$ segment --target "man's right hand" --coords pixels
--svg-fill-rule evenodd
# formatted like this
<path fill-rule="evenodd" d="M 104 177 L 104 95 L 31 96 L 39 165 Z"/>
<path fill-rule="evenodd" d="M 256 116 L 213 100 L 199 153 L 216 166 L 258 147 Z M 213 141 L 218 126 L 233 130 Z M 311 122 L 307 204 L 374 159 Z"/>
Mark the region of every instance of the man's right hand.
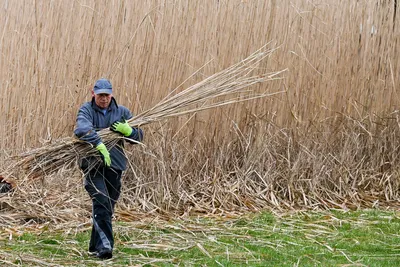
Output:
<path fill-rule="evenodd" d="M 104 165 L 107 167 L 110 167 L 111 165 L 111 160 L 109 152 L 106 147 L 103 143 L 101 143 L 97 145 L 96 148 L 101 154 L 103 158 Z"/>

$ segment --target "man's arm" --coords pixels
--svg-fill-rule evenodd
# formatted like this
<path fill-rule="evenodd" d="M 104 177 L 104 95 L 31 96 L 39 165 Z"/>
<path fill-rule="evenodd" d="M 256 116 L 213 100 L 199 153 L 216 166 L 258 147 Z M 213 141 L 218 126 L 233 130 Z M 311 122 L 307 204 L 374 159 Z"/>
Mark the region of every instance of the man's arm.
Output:
<path fill-rule="evenodd" d="M 76 127 L 74 131 L 75 136 L 79 138 L 79 139 L 83 141 L 88 142 L 93 145 L 96 146 L 101 143 L 101 139 L 100 137 L 95 130 L 93 124 L 92 120 L 92 115 L 90 111 L 87 107 L 83 106 L 79 109 L 76 121 Z"/>
<path fill-rule="evenodd" d="M 91 111 L 88 107 L 82 106 L 78 112 L 76 123 L 76 127 L 73 133 L 81 140 L 87 142 L 93 145 L 98 150 L 102 157 L 103 162 L 106 167 L 111 167 L 111 157 L 109 152 L 106 147 L 102 142 L 100 137 L 95 130 L 92 122 L 93 120 Z"/>
<path fill-rule="evenodd" d="M 143 133 L 142 129 L 134 127 L 132 127 L 132 131 L 131 135 L 126 138 L 132 139 L 136 141 L 141 142 L 143 139 Z"/>
<path fill-rule="evenodd" d="M 142 129 L 135 127 L 130 127 L 132 128 L 132 132 L 127 138 L 140 142 L 143 140 L 144 134 L 142 130 Z M 133 117 L 131 112 L 127 109 L 126 111 L 127 111 L 126 117 L 129 119 L 131 119 Z"/>

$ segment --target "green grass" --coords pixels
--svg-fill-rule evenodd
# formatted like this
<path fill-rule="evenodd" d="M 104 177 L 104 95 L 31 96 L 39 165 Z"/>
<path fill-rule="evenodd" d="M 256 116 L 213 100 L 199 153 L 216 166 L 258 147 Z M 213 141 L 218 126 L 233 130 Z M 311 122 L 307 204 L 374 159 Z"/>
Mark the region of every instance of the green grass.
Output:
<path fill-rule="evenodd" d="M 399 213 L 392 211 L 367 210 L 363 211 L 333 211 L 326 212 L 301 212 L 279 216 L 275 216 L 270 213 L 265 213 L 233 219 L 212 219 L 201 217 L 183 221 L 142 223 L 115 222 L 115 245 L 114 258 L 105 262 L 107 266 L 132 266 L 136 265 L 153 266 L 400 266 L 400 222 Z M 45 265 L 80 266 L 98 266 L 101 262 L 86 253 L 90 230 L 76 231 L 57 231 L 48 229 L 43 232 L 25 231 L 21 236 L 1 239 L 0 265 L 5 264 L 47 266 Z"/>

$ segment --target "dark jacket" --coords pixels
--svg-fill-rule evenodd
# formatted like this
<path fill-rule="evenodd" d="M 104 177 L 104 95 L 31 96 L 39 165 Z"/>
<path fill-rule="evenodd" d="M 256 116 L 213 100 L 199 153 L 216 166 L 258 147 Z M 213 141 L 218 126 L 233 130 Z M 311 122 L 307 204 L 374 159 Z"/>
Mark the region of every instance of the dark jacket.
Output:
<path fill-rule="evenodd" d="M 127 120 L 132 118 L 131 112 L 125 107 L 117 104 L 116 100 L 113 97 L 105 115 L 101 109 L 96 104 L 93 97 L 91 102 L 84 103 L 79 109 L 76 121 L 76 127 L 73 133 L 81 140 L 89 143 L 96 147 L 102 141 L 97 131 L 110 127 L 115 121 L 119 121 L 123 118 Z M 117 145 L 110 150 L 111 164 L 111 168 L 122 171 L 126 169 L 127 160 L 123 151 L 124 141 L 120 140 Z M 97 160 L 93 158 L 85 158 L 80 160 L 80 166 L 84 171 L 88 169 L 89 166 L 93 167 Z M 141 129 L 133 128 L 132 135 L 127 138 L 142 142 L 143 137 L 143 133 Z"/>

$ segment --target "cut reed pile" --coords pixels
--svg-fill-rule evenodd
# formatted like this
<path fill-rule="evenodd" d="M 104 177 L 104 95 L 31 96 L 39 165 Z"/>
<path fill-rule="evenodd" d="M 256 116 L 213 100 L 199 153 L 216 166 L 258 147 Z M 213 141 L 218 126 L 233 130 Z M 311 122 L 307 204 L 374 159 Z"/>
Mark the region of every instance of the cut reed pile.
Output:
<path fill-rule="evenodd" d="M 139 127 L 154 122 L 191 113 L 195 113 L 200 111 L 230 104 L 271 96 L 282 92 L 269 93 L 267 92 L 258 92 L 249 86 L 277 79 L 281 79 L 280 74 L 286 70 L 269 73 L 260 73 L 257 69 L 261 61 L 270 56 L 276 49 L 270 49 L 266 45 L 240 62 L 231 66 L 176 94 L 173 94 L 177 88 L 164 99 L 152 108 L 140 114 L 127 122 L 133 127 Z M 74 166 L 79 158 L 90 156 L 99 156 L 97 151 L 90 145 L 75 138 L 72 137 L 59 140 L 45 145 L 39 148 L 28 151 L 16 157 L 17 164 L 11 168 L 15 169 L 21 166 L 27 172 L 27 176 L 34 177 L 53 174 L 61 169 L 65 170 Z M 107 129 L 102 129 L 99 134 L 103 142 L 109 149 L 116 145 L 121 136 Z"/>

